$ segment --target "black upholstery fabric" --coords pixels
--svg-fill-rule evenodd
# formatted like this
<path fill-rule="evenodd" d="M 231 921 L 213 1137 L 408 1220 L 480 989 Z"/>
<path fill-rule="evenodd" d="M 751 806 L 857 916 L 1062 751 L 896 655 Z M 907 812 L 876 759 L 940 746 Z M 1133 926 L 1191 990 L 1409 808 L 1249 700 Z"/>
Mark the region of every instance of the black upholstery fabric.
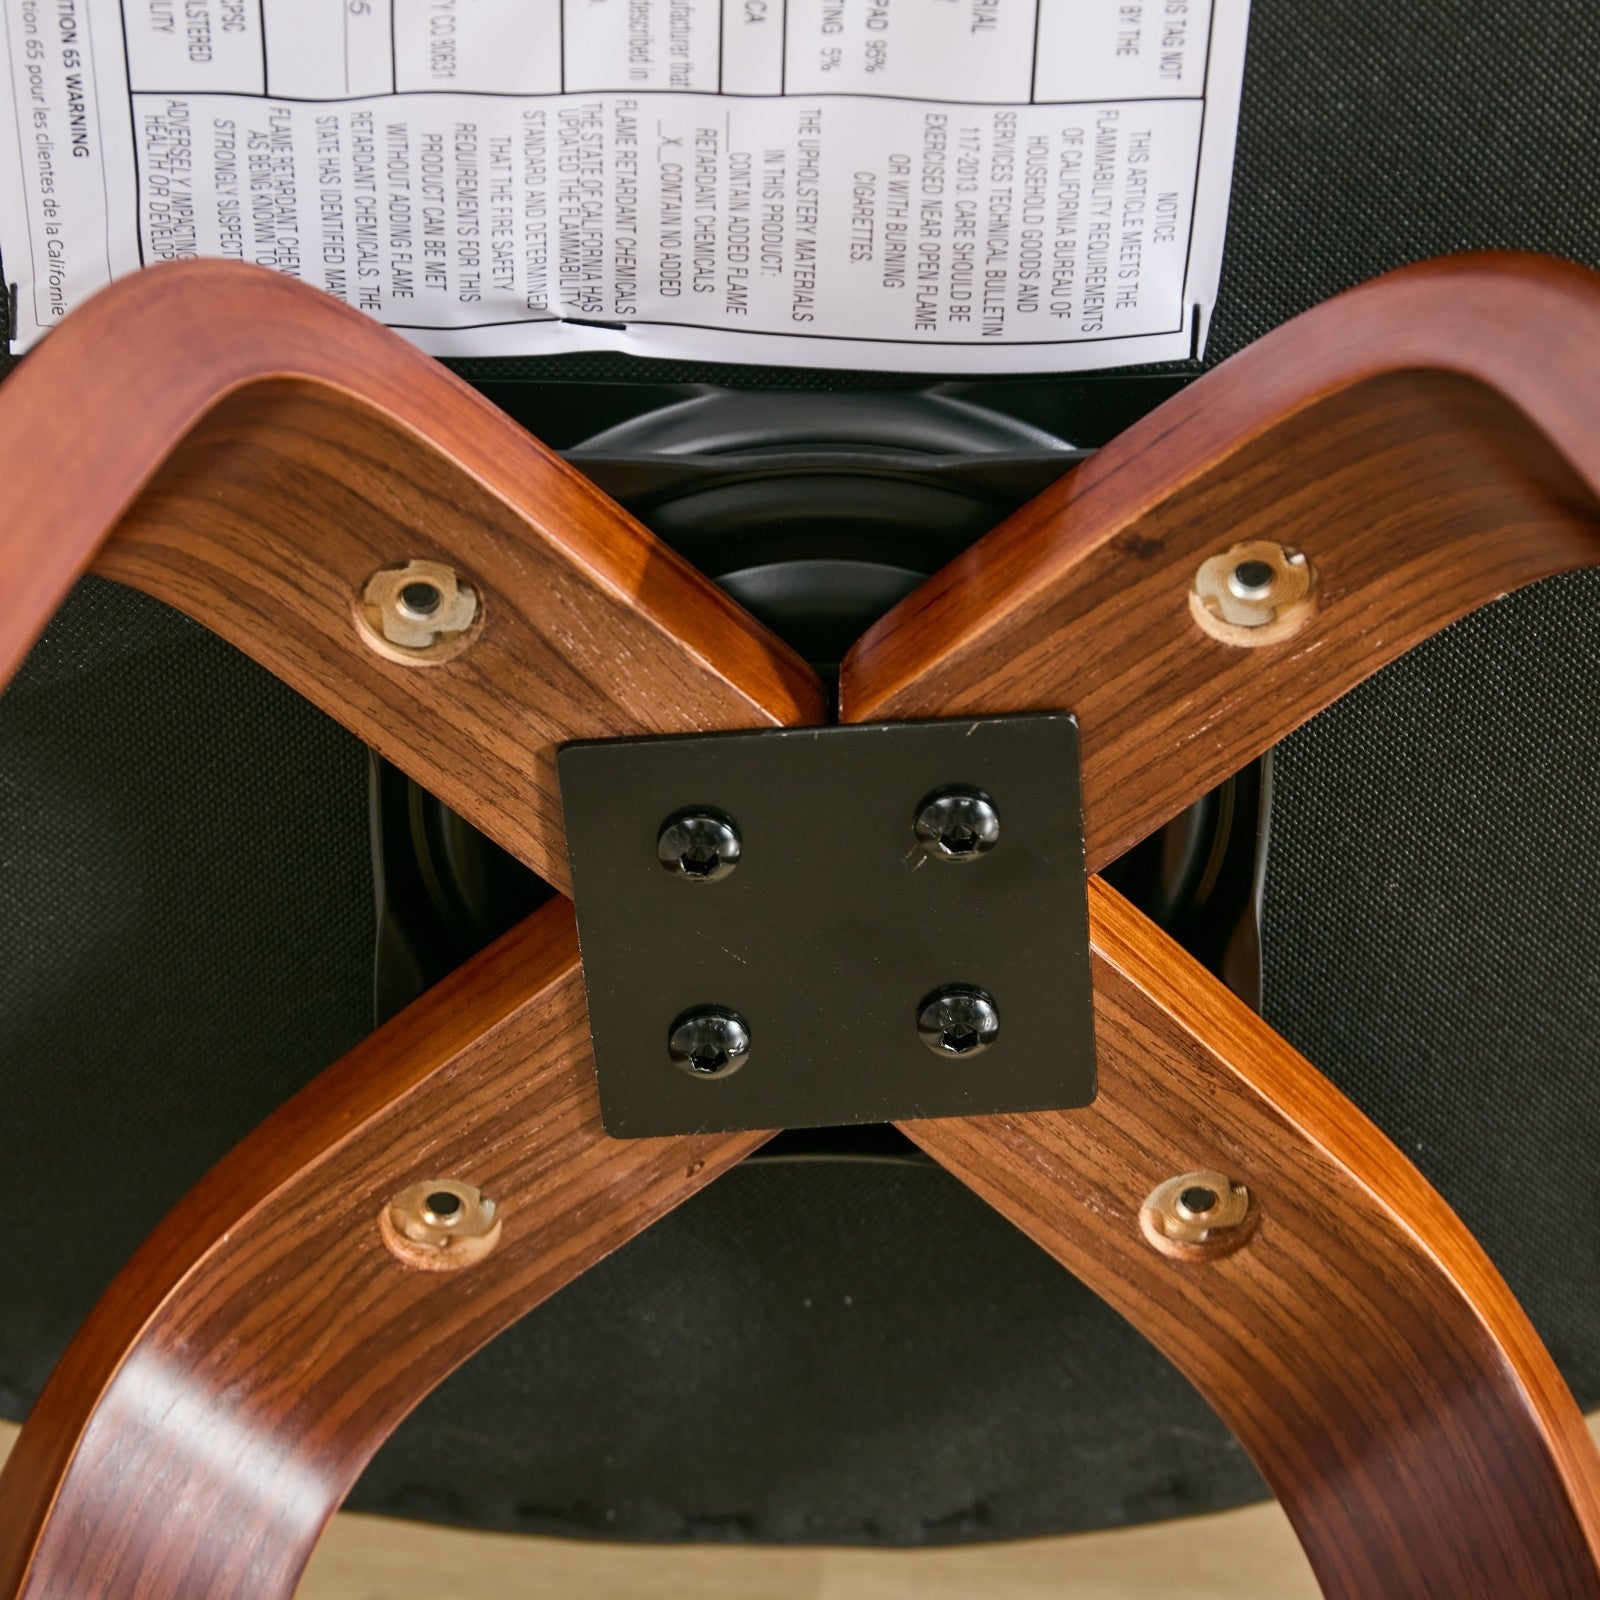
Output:
<path fill-rule="evenodd" d="M 381 1452 L 356 1490 L 352 1507 L 525 1531 L 637 1539 L 909 1544 L 1018 1536 L 1053 1529 L 1117 1526 L 1255 1498 L 1265 1491 L 1247 1457 L 1192 1388 L 1143 1338 L 961 1185 L 930 1163 L 755 1162 L 736 1169 L 531 1314 L 434 1393 Z"/>
<path fill-rule="evenodd" d="M 1600 569 L 1549 581 L 1490 606 L 1404 657 L 1281 745 L 1263 934 L 1265 1015 L 1392 1136 L 1467 1222 L 1516 1292 L 1584 1407 L 1600 1407 L 1600 997 L 1600 595 Z"/>
<path fill-rule="evenodd" d="M 707 1192 L 524 1321 L 430 1398 L 368 1470 L 355 1502 L 370 1509 L 623 1537 L 918 1542 L 1071 1531 L 1231 1505 L 1265 1492 L 1237 1445 L 1164 1359 L 942 1174 L 891 1167 L 745 1169 Z M 1264 914 L 1265 1015 L 1387 1131 L 1457 1208 L 1507 1277 L 1586 1409 L 1600 1406 L 1600 1093 L 1600 596 L 1598 571 L 1550 581 L 1485 609 L 1393 665 L 1280 746 Z M 436 1476 L 442 1438 L 450 1461 L 499 1462 L 443 1490 Z M 476 1427 L 526 1441 L 512 1469 Z M 562 1435 L 561 1451 L 534 1444 L 548 1427 Z"/>
<path fill-rule="evenodd" d="M 941 1173 L 911 1165 L 770 1165 L 737 1171 L 539 1310 L 446 1383 L 382 1451 L 355 1493 L 355 1505 L 487 1526 L 611 1537 L 926 1542 L 1055 1532 L 1220 1507 L 1264 1492 L 1235 1443 L 1164 1360 Z M 74 1326 L 133 1247 L 207 1164 L 367 1029 L 373 940 L 363 751 L 235 652 L 144 599 L 88 581 L 0 704 L 0 1166 L 16 1216 L 50 1193 L 51 1231 L 12 1230 L 0 1327 L 0 1414 L 23 1414 Z M 1587 1406 L 1600 1404 L 1600 1281 L 1594 1188 L 1600 1025 L 1600 760 L 1600 580 L 1584 576 L 1511 598 L 1407 658 L 1289 741 L 1280 754 L 1265 937 L 1267 1015 L 1385 1127 L 1480 1233 Z M 1553 250 L 1600 267 L 1600 9 L 1590 0 L 1481 0 L 1446 8 L 1381 0 L 1256 0 L 1229 243 L 1208 363 L 1304 308 L 1383 269 L 1441 252 L 1496 246 Z M 885 377 L 567 358 L 550 364 L 463 363 L 472 374 L 870 388 Z"/>
<path fill-rule="evenodd" d="M 1600 8 L 1588 0 L 1472 0 L 1447 8 L 1386 0 L 1256 0 L 1252 12 L 1227 246 L 1206 364 L 1226 358 L 1291 316 L 1391 268 L 1435 256 L 1494 247 L 1544 251 L 1600 267 Z"/>
<path fill-rule="evenodd" d="M 362 747 L 292 691 L 197 625 L 129 589 L 87 578 L 52 624 L 0 702 L 0 1174 L 13 1218 L 48 1216 L 49 1223 L 11 1229 L 0 1296 L 0 1414 L 19 1418 L 93 1301 L 161 1215 L 235 1141 L 369 1029 L 373 915 L 365 801 L 367 761 Z"/>

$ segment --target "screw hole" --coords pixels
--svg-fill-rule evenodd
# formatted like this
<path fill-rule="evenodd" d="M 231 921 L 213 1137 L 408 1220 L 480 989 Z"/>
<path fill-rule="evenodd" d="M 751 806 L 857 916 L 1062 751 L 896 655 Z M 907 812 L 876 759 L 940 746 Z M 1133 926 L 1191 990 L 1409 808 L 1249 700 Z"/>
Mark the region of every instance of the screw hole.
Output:
<path fill-rule="evenodd" d="M 377 570 L 369 577 L 354 608 L 354 619 L 367 645 L 389 659 L 408 666 L 425 666 L 445 662 L 467 648 L 478 634 L 482 621 L 482 609 L 476 592 L 447 565 L 429 560 L 417 559 Z"/>
<path fill-rule="evenodd" d="M 1304 553 L 1267 540 L 1248 540 L 1202 561 L 1192 579 L 1188 601 L 1192 616 L 1205 632 L 1224 643 L 1247 646 L 1270 645 L 1287 638 L 1303 626 L 1314 610 L 1318 576 Z"/>
<path fill-rule="evenodd" d="M 1272 564 L 1259 559 L 1248 559 L 1237 564 L 1233 571 L 1231 587 L 1242 599 L 1260 599 L 1265 597 L 1271 589 L 1275 574 Z"/>
<path fill-rule="evenodd" d="M 1252 1237 L 1259 1215 L 1248 1188 L 1215 1171 L 1202 1169 L 1173 1176 L 1160 1184 L 1149 1194 L 1140 1210 L 1140 1227 L 1147 1241 L 1164 1254 L 1179 1259 L 1201 1259 L 1224 1255 L 1243 1246 Z"/>
<path fill-rule="evenodd" d="M 387 1248 L 409 1267 L 441 1272 L 472 1265 L 494 1249 L 501 1235 L 501 1220 L 495 1203 L 476 1188 L 450 1179 L 433 1179 L 411 1184 L 391 1199 L 379 1214 L 379 1231 Z"/>
<path fill-rule="evenodd" d="M 416 581 L 407 583 L 401 588 L 399 598 L 403 607 L 419 619 L 427 619 L 438 611 L 443 599 L 441 591 L 434 583 Z"/>

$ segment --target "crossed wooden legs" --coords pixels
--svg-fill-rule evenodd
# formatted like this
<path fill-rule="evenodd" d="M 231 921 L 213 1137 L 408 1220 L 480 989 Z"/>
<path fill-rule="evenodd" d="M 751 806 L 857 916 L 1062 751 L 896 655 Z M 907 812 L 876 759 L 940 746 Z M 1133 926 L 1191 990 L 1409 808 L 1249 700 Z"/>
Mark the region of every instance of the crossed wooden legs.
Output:
<path fill-rule="evenodd" d="M 195 263 L 158 269 L 115 287 L 64 325 L 0 392 L 0 476 L 11 500 L 0 544 L 25 598 L 0 617 L 2 675 L 87 563 L 182 607 L 284 677 L 559 887 L 566 883 L 552 752 L 571 738 L 823 720 L 822 696 L 799 661 L 591 487 L 446 374 L 374 325 L 280 278 Z M 997 531 L 873 630 L 845 665 L 841 703 L 851 720 L 1070 708 L 1081 721 L 1090 866 L 1099 866 L 1410 644 L 1505 589 L 1600 555 L 1600 284 L 1570 268 L 1491 257 L 1407 272 L 1311 313 L 1193 386 Z M 0 1595 L 289 1595 L 327 1517 L 398 1418 L 474 1348 L 759 1144 L 763 1135 L 613 1142 L 599 1128 L 569 908 L 557 901 L 454 975 L 296 1097 L 223 1161 L 156 1231 L 90 1318 L 42 1396 L 0 1481 Z M 1101 1094 L 1087 1111 L 906 1124 L 910 1135 L 1128 1316 L 1191 1376 L 1249 1448 L 1289 1511 L 1330 1596 L 1600 1596 L 1600 1465 L 1553 1365 L 1481 1250 L 1402 1156 L 1294 1052 L 1106 887 L 1090 892 Z M 1251 536 L 1306 550 L 1319 573 L 1318 607 L 1292 636 L 1257 649 L 1215 641 L 1193 622 L 1187 592 L 1199 561 Z M 477 642 L 449 663 L 415 666 L 368 648 L 351 611 L 372 572 L 417 557 L 468 576 L 485 608 Z M 504 1217 L 500 1247 L 461 1272 L 417 1272 L 385 1247 L 376 1220 L 388 1198 L 417 1179 L 447 1176 L 484 1188 Z M 1249 1187 L 1260 1222 L 1241 1249 L 1212 1259 L 1178 1259 L 1146 1242 L 1138 1209 L 1157 1182 L 1202 1167 Z M 93 464 L 74 462 L 66 418 L 107 446 Z M 102 433 L 94 407 L 132 422 Z"/>

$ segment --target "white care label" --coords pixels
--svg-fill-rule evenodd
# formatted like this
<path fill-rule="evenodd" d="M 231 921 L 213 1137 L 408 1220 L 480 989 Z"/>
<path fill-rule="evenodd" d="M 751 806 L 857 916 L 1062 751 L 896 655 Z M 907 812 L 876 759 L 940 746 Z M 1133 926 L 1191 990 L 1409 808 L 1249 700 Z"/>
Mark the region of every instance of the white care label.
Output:
<path fill-rule="evenodd" d="M 146 262 L 198 256 L 249 260 L 301 279 L 386 322 L 435 355 L 478 356 L 619 350 L 642 356 L 969 373 L 1060 371 L 1189 357 L 1203 337 L 1219 277 L 1249 0 L 1 0 L 11 113 L 0 126 L 0 248 L 17 307 L 14 349 L 25 349 L 99 287 Z"/>

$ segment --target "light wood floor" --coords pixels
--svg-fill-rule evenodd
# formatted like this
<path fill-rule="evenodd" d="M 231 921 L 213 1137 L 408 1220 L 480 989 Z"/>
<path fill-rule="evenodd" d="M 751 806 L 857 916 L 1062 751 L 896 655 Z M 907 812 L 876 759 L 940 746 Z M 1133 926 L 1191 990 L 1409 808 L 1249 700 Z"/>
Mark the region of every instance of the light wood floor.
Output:
<path fill-rule="evenodd" d="M 1283 1515 L 1270 1504 L 1216 1516 L 1067 1538 L 932 1551 L 795 1550 L 616 1546 L 463 1532 L 369 1516 L 341 1514 L 321 1543 L 300 1591 L 301 1600 L 577 1600 L 1015 1600 L 1310 1600 L 1319 1593 Z M 18 1430 L 0 1423 L 0 1459 Z M 1600 1441 L 1600 1413 L 1589 1424 Z"/>

